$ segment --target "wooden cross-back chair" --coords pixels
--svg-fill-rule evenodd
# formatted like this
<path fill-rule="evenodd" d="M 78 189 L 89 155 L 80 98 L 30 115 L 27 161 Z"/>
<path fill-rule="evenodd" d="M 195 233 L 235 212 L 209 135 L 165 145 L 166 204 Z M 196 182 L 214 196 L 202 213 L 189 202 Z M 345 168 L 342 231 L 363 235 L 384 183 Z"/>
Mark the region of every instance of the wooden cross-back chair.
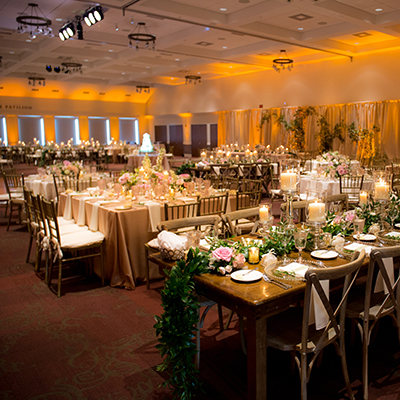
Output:
<path fill-rule="evenodd" d="M 262 192 L 261 189 L 258 191 L 238 191 L 236 194 L 236 210 L 239 210 L 249 208 L 258 207 L 261 201 Z"/>
<path fill-rule="evenodd" d="M 262 181 L 262 185 L 264 190 L 267 195 L 269 194 L 269 187 L 271 182 L 270 169 L 270 168 L 274 168 L 269 163 L 263 162 L 259 162 L 261 163 L 256 163 L 256 179 L 260 179 Z"/>
<path fill-rule="evenodd" d="M 36 230 L 36 238 L 37 242 L 36 251 L 35 272 L 38 273 L 40 272 L 42 256 L 43 251 L 45 246 L 43 240 L 47 235 L 47 228 L 45 219 L 41 205 L 41 197 L 36 195 L 35 196 L 32 192 L 31 197 L 31 202 L 33 206 Z M 47 254 L 48 249 L 46 247 L 46 267 L 48 263 L 48 252 Z M 45 280 L 47 284 L 47 274 Z M 45 272 L 47 273 L 47 267 Z"/>
<path fill-rule="evenodd" d="M 255 179 L 256 177 L 256 167 L 254 163 L 240 163 L 239 166 L 239 174 L 241 179 Z"/>
<path fill-rule="evenodd" d="M 22 223 L 21 219 L 21 214 L 25 203 L 23 190 L 24 186 L 24 178 L 23 174 L 19 175 L 12 174 L 12 175 L 7 174 L 3 174 L 4 181 L 9 199 L 8 200 L 8 205 L 10 209 L 9 219 L 7 226 L 7 230 L 8 232 L 11 223 L 12 217 L 14 211 L 18 211 L 18 221 L 20 225 Z"/>
<path fill-rule="evenodd" d="M 29 239 L 28 250 L 26 259 L 26 263 L 29 263 L 30 254 L 33 240 L 36 242 L 36 228 L 35 213 L 33 204 L 31 198 L 33 192 L 29 190 L 24 186 L 23 192 L 24 194 L 26 222 L 28 231 L 30 237 Z"/>
<path fill-rule="evenodd" d="M 251 232 L 253 233 L 257 230 L 258 226 L 259 214 L 259 207 L 254 207 L 245 209 L 233 211 L 222 216 L 222 220 L 227 227 L 227 231 L 229 236 L 235 236 L 239 234 L 243 234 Z"/>
<path fill-rule="evenodd" d="M 400 254 L 400 246 L 392 246 L 394 247 L 376 248 L 371 250 L 367 276 L 366 284 L 350 295 L 347 307 L 346 317 L 354 320 L 361 334 L 363 348 L 362 365 L 362 378 L 364 399 L 368 399 L 368 349 L 372 332 L 380 319 L 387 316 L 391 317 L 397 330 L 397 334 L 400 342 L 400 302 L 399 295 L 400 287 L 399 283 L 400 279 L 400 265 L 394 265 L 393 273 L 394 273 L 392 282 L 384 262 L 393 260 L 399 262 Z M 383 282 L 381 291 L 377 291 L 376 283 L 379 278 Z M 383 290 L 386 285 L 386 292 Z"/>
<path fill-rule="evenodd" d="M 164 203 L 164 218 L 166 221 L 174 219 L 183 218 L 190 218 L 194 217 L 198 215 L 199 201 L 194 202 L 182 204 L 176 203 L 178 204 L 172 203 Z"/>
<path fill-rule="evenodd" d="M 307 384 L 309 380 L 312 368 L 318 356 L 327 345 L 334 344 L 340 357 L 343 376 L 350 399 L 354 399 L 350 384 L 347 367 L 345 349 L 344 326 L 347 300 L 350 290 L 354 284 L 357 274 L 363 263 L 365 253 L 363 249 L 353 261 L 338 267 L 308 269 L 305 274 L 306 284 L 303 307 L 291 307 L 287 310 L 270 318 L 268 322 L 267 345 L 282 351 L 289 351 L 295 358 L 296 364 L 299 369 L 301 385 L 301 400 L 307 400 Z M 324 328 L 317 330 L 314 323 L 310 324 L 310 315 L 312 311 L 312 294 L 315 300 L 320 299 L 322 308 L 327 314 L 327 324 Z M 331 281 L 344 278 L 343 290 L 340 298 L 331 302 L 327 297 L 321 285 L 321 281 L 327 280 Z"/>
<path fill-rule="evenodd" d="M 42 199 L 41 204 L 46 222 L 52 257 L 50 257 L 49 269 L 47 274 L 48 278 L 47 283 L 50 289 L 59 297 L 61 296 L 62 274 L 64 265 L 73 262 L 80 260 L 84 260 L 96 257 L 100 257 L 101 261 L 101 279 L 103 287 L 104 285 L 104 252 L 103 254 L 104 235 L 99 232 L 94 232 L 87 230 L 61 235 L 56 214 L 55 206 L 53 201 L 49 201 Z M 58 279 L 57 290 L 51 285 L 54 260 L 58 260 Z"/>

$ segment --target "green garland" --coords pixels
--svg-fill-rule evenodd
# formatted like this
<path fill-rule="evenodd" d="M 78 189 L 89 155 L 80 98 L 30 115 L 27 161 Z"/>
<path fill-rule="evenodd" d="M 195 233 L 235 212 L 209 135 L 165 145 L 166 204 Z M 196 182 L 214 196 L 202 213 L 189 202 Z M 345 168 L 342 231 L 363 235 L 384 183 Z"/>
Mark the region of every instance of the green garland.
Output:
<path fill-rule="evenodd" d="M 159 343 L 156 347 L 164 359 L 162 363 L 157 366 L 157 371 L 165 371 L 169 372 L 169 378 L 162 385 L 172 388 L 175 399 L 191 400 L 200 384 L 197 370 L 194 364 L 194 358 L 197 352 L 196 345 L 193 341 L 193 333 L 199 320 L 198 311 L 199 305 L 195 291 L 194 276 L 208 272 L 209 257 L 207 253 L 200 252 L 198 248 L 196 250 L 190 249 L 185 260 L 180 260 L 170 271 L 165 270 L 167 277 L 164 288 L 161 293 L 162 305 L 164 312 L 161 316 L 155 316 L 156 322 L 154 326 Z"/>
<path fill-rule="evenodd" d="M 195 167 L 195 163 L 193 163 L 190 159 L 188 162 L 183 164 L 177 168 L 175 172 L 177 176 L 185 173 L 192 175 L 190 168 L 194 168 Z"/>

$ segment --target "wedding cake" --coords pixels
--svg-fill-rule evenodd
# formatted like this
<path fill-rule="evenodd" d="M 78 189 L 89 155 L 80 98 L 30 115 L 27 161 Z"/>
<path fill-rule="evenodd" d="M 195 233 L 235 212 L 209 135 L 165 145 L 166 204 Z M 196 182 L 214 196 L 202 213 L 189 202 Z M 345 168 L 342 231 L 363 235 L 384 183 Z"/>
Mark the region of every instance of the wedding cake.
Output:
<path fill-rule="evenodd" d="M 142 142 L 142 146 L 140 147 L 140 151 L 143 152 L 152 152 L 153 150 L 153 145 L 152 145 L 150 136 L 148 133 L 144 133 L 143 136 Z"/>

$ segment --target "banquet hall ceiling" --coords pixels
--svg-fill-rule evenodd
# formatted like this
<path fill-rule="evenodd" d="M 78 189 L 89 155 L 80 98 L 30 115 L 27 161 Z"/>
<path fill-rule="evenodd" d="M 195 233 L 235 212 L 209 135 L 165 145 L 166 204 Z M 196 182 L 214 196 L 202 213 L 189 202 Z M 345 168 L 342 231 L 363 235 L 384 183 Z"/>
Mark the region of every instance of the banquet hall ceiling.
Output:
<path fill-rule="evenodd" d="M 147 84 L 152 86 L 185 84 L 184 76 L 190 74 L 200 74 L 202 81 L 272 69 L 272 61 L 284 49 L 294 61 L 296 69 L 299 65 L 338 57 L 351 62 L 351 57 L 356 61 L 358 55 L 381 51 L 399 50 L 400 44 L 400 0 L 173 0 L 109 0 L 99 3 L 77 0 L 37 0 L 40 9 L 52 22 L 54 37 L 38 35 L 35 39 L 29 39 L 29 33 L 18 33 L 16 19 L 27 6 L 28 0 L 0 0 L 0 54 L 2 58 L 0 77 L 27 77 L 33 74 L 58 81 L 123 85 Z M 90 27 L 83 23 L 83 40 L 72 39 L 62 42 L 58 36 L 58 30 L 69 21 L 74 21 L 77 15 L 81 16 L 87 8 L 100 3 L 104 12 L 104 20 Z M 156 35 L 155 51 L 150 50 L 130 48 L 127 36 L 136 27 L 138 22 L 144 22 L 151 34 Z M 46 65 L 59 66 L 68 57 L 83 65 L 82 74 L 48 73 L 45 69 Z"/>

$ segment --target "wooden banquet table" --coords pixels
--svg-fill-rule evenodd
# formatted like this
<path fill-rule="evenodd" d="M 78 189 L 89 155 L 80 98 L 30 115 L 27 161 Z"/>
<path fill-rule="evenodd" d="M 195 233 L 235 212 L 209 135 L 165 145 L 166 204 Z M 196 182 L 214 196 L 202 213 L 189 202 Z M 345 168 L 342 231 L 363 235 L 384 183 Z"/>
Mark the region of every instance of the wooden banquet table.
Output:
<path fill-rule="evenodd" d="M 247 318 L 247 400 L 265 400 L 267 396 L 267 334 L 268 318 L 284 311 L 291 305 L 304 299 L 305 282 L 291 283 L 292 289 L 285 290 L 273 284 L 262 280 L 252 283 L 238 283 L 230 279 L 230 277 L 207 273 L 195 276 L 196 292 L 214 301 Z M 334 267 L 346 264 L 348 260 L 338 257 L 333 260 L 323 260 L 326 266 Z M 158 264 L 160 268 L 171 268 L 174 264 L 164 261 L 158 257 Z M 303 251 L 302 258 L 308 260 L 313 260 L 309 252 Z M 294 260 L 298 257 L 298 252 L 292 252 L 288 257 Z M 263 267 L 259 264 L 248 266 L 263 271 Z M 367 266 L 370 258 L 366 258 L 363 265 Z"/>

